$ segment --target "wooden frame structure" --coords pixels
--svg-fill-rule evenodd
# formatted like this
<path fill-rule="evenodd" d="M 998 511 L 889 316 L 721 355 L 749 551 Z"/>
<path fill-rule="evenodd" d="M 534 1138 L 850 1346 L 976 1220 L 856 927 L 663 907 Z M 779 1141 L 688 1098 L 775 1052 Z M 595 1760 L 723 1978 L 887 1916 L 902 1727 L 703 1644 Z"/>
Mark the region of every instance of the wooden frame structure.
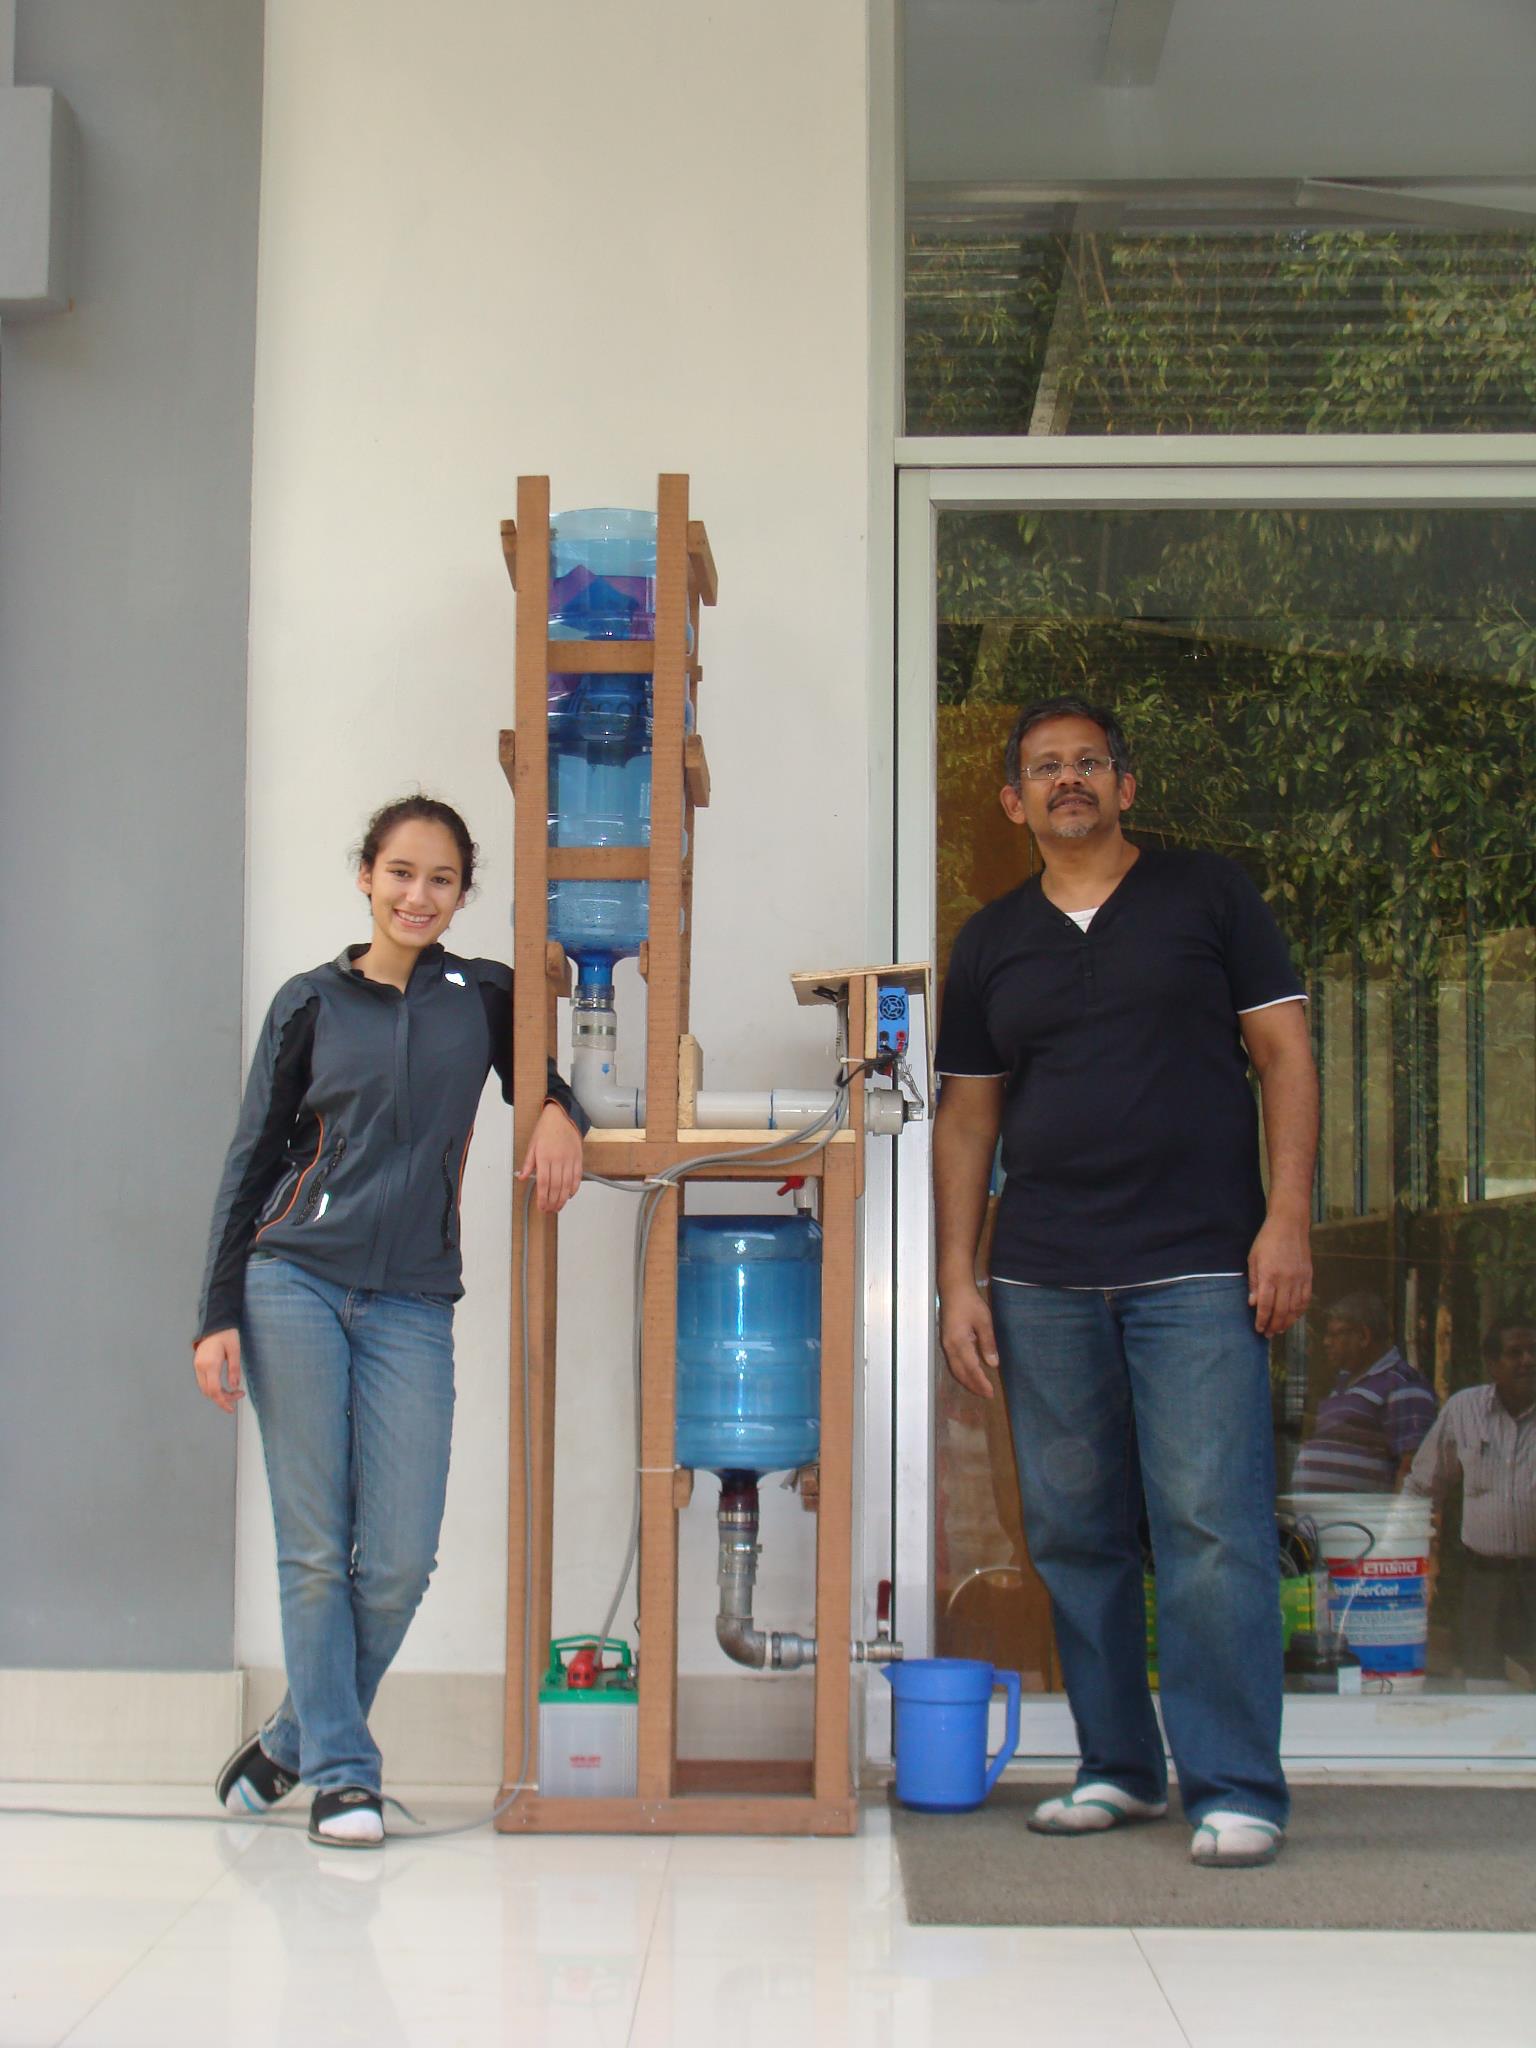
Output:
<path fill-rule="evenodd" d="M 703 524 L 690 520 L 686 476 L 659 478 L 654 641 L 549 641 L 549 479 L 519 478 L 516 522 L 503 522 L 502 545 L 516 594 L 516 730 L 501 733 L 501 760 L 515 800 L 515 1152 L 524 1157 L 545 1092 L 546 1057 L 555 1054 L 559 996 L 570 993 L 570 964 L 546 931 L 549 881 L 603 878 L 649 882 L 649 939 L 639 955 L 648 995 L 645 1128 L 591 1132 L 585 1148 L 588 1170 L 634 1182 L 703 1153 L 742 1153 L 765 1144 L 765 1132 L 692 1128 L 701 1061 L 688 1031 L 695 811 L 709 803 L 709 772 L 698 728 L 700 610 L 717 600 L 716 572 Z M 855 1348 L 855 1205 L 863 1180 L 864 1074 L 853 1071 L 846 1128 L 792 1171 L 818 1181 L 823 1234 L 820 1475 L 805 1497 L 816 1504 L 814 1747 L 805 1762 L 686 1760 L 677 1755 L 677 1514 L 692 1496 L 693 1474 L 675 1466 L 674 1406 L 678 1189 L 665 1195 L 651 1229 L 643 1295 L 638 1778 L 635 1798 L 549 1798 L 527 1789 L 497 1821 L 503 1832 L 590 1832 L 850 1834 L 858 1822 L 850 1753 L 851 1542 Z M 513 1437 L 510 1471 L 504 1797 L 517 1777 L 551 1620 L 557 1265 L 557 1224 L 529 1204 L 529 1359 L 521 1360 L 520 1261 L 513 1259 Z M 649 673 L 655 683 L 650 847 L 558 849 L 548 847 L 547 689 L 550 673 Z M 796 978 L 799 1001 L 834 1000 L 844 1012 L 851 1064 L 873 1050 L 875 969 Z M 786 1170 L 767 1153 L 705 1168 L 710 1180 L 777 1182 Z M 521 1372 L 528 1372 L 532 1427 L 531 1488 L 524 1498 Z M 526 1619 L 531 1622 L 532 1669 L 521 1668 Z"/>

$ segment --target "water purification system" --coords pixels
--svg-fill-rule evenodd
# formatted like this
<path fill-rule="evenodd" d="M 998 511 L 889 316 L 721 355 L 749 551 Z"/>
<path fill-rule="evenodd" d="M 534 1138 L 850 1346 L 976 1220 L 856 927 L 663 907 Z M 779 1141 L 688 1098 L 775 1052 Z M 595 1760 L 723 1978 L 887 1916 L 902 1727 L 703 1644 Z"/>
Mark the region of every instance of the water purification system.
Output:
<path fill-rule="evenodd" d="M 932 1094 L 911 1068 L 927 1056 L 928 970 L 920 962 L 791 974 L 794 1000 L 831 1024 L 829 1086 L 709 1090 L 689 1023 L 695 818 L 712 798 L 698 715 L 700 612 L 719 592 L 708 535 L 689 515 L 686 477 L 661 477 L 655 514 L 602 508 L 550 515 L 548 479 L 520 478 L 517 520 L 502 523 L 503 550 L 517 595 L 517 729 L 502 732 L 499 758 L 516 798 L 514 1144 L 525 1152 L 557 1036 L 560 997 L 570 997 L 570 1082 L 590 1121 L 586 1173 L 635 1193 L 634 1455 L 630 1537 L 608 1613 L 586 1643 L 556 1647 L 538 1696 L 540 1783 L 527 1783 L 534 1709 L 533 1645 L 550 1639 L 558 1224 L 524 1199 L 514 1268 L 514 1411 L 523 1455 L 513 1457 L 508 1559 L 509 1665 L 505 1788 L 496 1825 L 509 1830 L 850 1833 L 858 1823 L 850 1754 L 851 1664 L 899 1659 L 883 1581 L 868 1641 L 854 1636 L 853 1510 L 859 1301 L 857 1219 L 869 1140 L 897 1137 Z M 732 1660 L 762 1672 L 807 1668 L 814 1696 L 812 1755 L 805 1759 L 691 1759 L 678 1753 L 679 1516 L 704 1473 L 719 1479 L 717 1643 Z M 806 1634 L 760 1628 L 754 1616 L 762 1479 L 782 1473 L 815 1519 L 814 1621 Z M 794 1206 L 769 1214 L 689 1210 L 684 1190 L 709 1180 L 781 1187 Z M 616 964 L 633 957 L 644 989 L 646 1050 L 627 1084 L 621 1068 Z M 640 1658 L 634 1684 L 601 1654 L 635 1569 Z"/>

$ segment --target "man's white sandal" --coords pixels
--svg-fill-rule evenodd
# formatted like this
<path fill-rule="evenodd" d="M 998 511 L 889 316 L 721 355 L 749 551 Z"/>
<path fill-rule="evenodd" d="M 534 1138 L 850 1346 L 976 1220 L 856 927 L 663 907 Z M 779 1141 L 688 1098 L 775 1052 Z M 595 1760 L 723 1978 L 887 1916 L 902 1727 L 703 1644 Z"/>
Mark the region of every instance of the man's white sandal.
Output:
<path fill-rule="evenodd" d="M 1104 1782 L 1093 1782 L 1078 1786 L 1068 1794 L 1048 1799 L 1035 1809 L 1027 1825 L 1034 1831 L 1054 1835 L 1073 1835 L 1103 1831 L 1134 1822 L 1155 1820 L 1167 1814 L 1167 1801 L 1145 1803 L 1116 1785 Z"/>
<path fill-rule="evenodd" d="M 1193 1862 L 1204 1867 L 1227 1868 L 1260 1867 L 1274 1861 L 1284 1840 L 1284 1831 L 1275 1823 L 1256 1817 L 1225 1810 L 1209 1812 L 1193 1832 L 1190 1854 Z"/>

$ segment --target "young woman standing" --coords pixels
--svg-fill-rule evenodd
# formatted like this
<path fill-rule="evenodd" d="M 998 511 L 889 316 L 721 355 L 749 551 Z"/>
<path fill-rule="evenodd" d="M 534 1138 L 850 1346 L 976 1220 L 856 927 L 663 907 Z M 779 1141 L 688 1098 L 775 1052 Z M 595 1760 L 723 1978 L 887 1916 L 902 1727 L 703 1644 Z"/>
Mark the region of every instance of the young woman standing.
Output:
<path fill-rule="evenodd" d="M 371 939 L 280 988 L 261 1034 L 216 1202 L 193 1357 L 200 1392 L 231 1413 L 248 1385 L 259 1421 L 274 1513 L 288 1693 L 272 1718 L 230 1758 L 216 1782 L 220 1801 L 233 1812 L 264 1811 L 302 1780 L 314 1790 L 310 1839 L 360 1848 L 382 1841 L 381 1757 L 366 1724 L 375 1693 L 404 1636 L 433 1568 L 445 1497 L 453 1402 L 452 1317 L 460 1286 L 459 1199 L 477 1103 L 493 1064 L 511 1101 L 511 972 L 497 962 L 449 955 L 439 943 L 472 885 L 476 850 L 457 811 L 416 796 L 388 805 L 372 818 L 360 852 L 357 886 L 371 902 Z M 546 1100 L 521 1171 L 542 1211 L 558 1211 L 580 1186 L 585 1118 L 551 1062 Z"/>

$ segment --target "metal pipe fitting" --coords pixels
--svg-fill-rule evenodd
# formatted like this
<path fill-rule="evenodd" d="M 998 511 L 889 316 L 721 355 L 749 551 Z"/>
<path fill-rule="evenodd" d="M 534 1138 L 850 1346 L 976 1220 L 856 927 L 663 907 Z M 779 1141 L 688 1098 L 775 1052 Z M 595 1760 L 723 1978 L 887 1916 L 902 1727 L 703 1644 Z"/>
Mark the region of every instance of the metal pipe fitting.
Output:
<path fill-rule="evenodd" d="M 717 1639 L 723 1651 L 735 1661 L 755 1669 L 793 1670 L 816 1662 L 816 1639 L 794 1633 L 762 1630 L 753 1625 L 753 1603 L 759 1546 L 757 1540 L 759 1521 L 758 1489 L 755 1475 L 736 1473 L 722 1477 L 718 1516 L 720 1605 L 716 1625 Z"/>

